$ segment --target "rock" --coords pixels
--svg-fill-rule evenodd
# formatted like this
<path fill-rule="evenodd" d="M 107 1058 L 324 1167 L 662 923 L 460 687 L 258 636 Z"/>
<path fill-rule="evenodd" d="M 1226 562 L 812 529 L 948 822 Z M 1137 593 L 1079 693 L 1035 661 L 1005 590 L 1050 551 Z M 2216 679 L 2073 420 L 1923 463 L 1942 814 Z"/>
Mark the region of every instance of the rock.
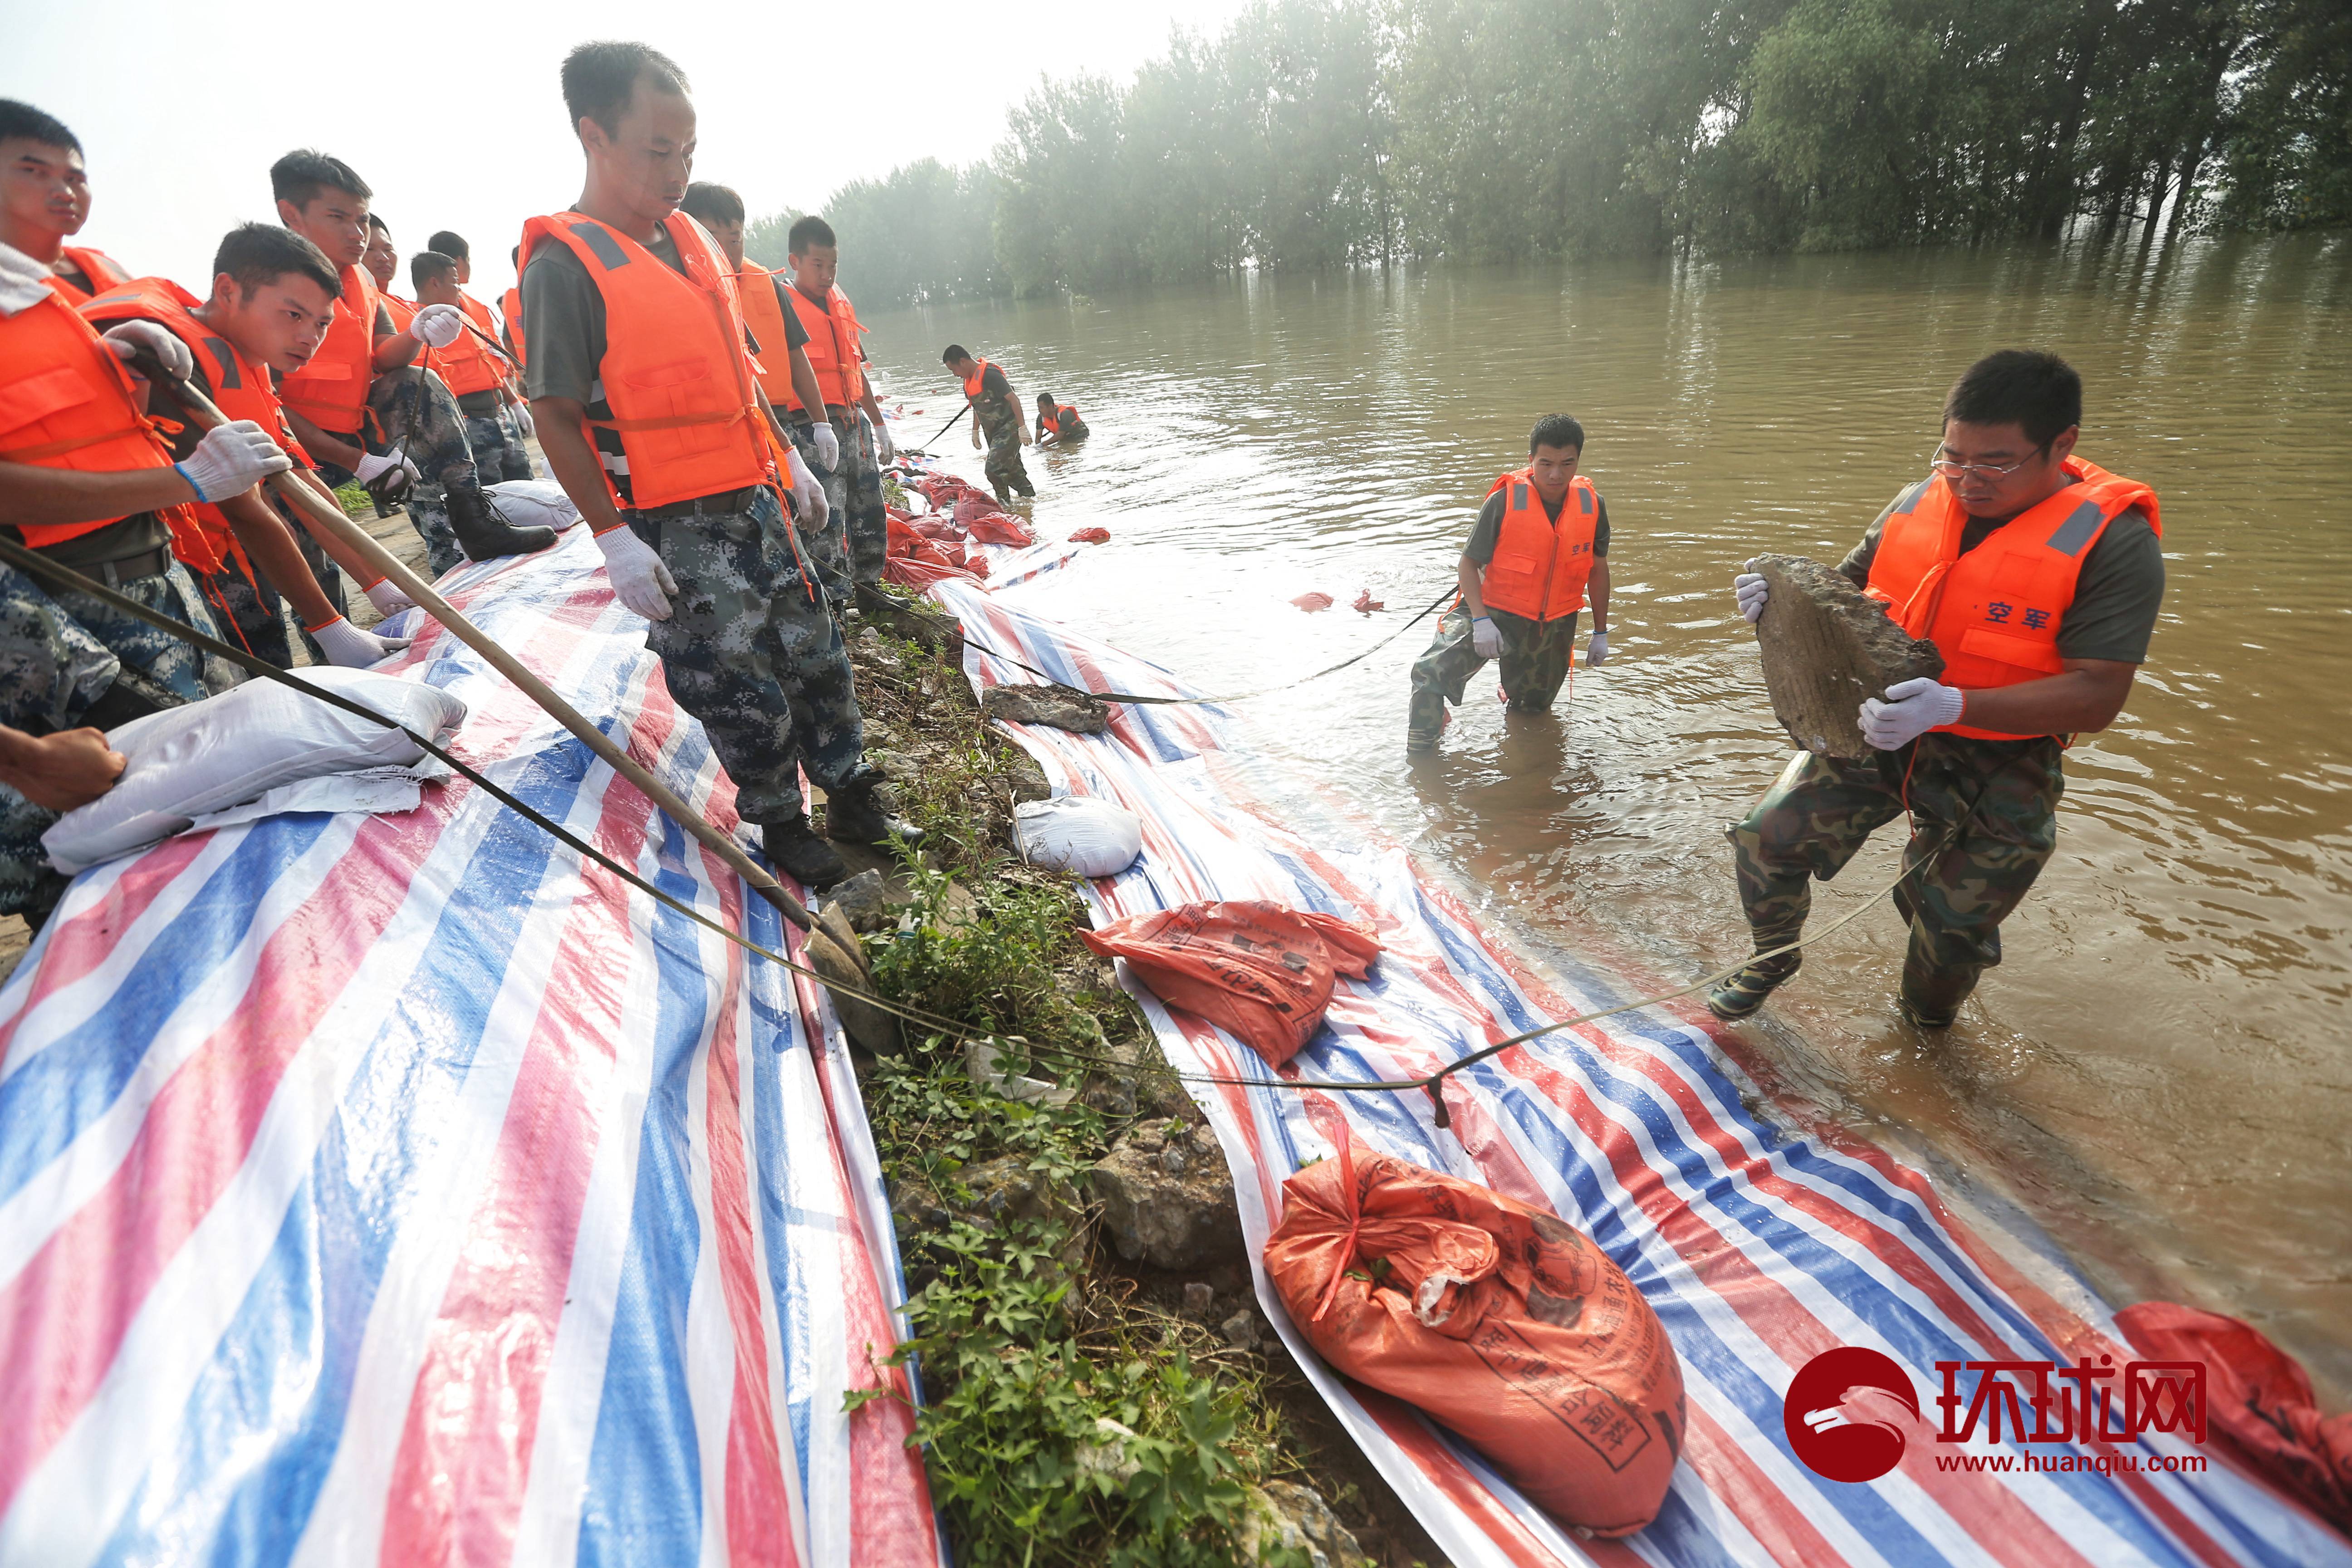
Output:
<path fill-rule="evenodd" d="M 844 1028 L 853 1041 L 875 1056 L 898 1055 L 904 1047 L 898 1018 L 856 993 L 870 991 L 872 984 L 863 950 L 850 923 L 837 903 L 826 906 L 807 935 L 805 951 L 809 966 L 822 977 Z"/>
<path fill-rule="evenodd" d="M 1140 1463 L 1130 1456 L 1129 1447 L 1141 1441 L 1139 1433 L 1108 1416 L 1097 1416 L 1095 1422 L 1095 1437 L 1077 1446 L 1075 1455 L 1076 1466 L 1081 1475 L 1102 1475 L 1122 1485 L 1140 1471 Z"/>
<path fill-rule="evenodd" d="M 1757 627 L 1763 670 L 1777 716 L 1800 749 L 1852 760 L 1872 754 L 1858 727 L 1859 704 L 1902 679 L 1941 676 L 1945 662 L 1932 642 L 1911 637 L 1841 573 L 1805 558 L 1768 553 L 1756 558 L 1752 566 L 1767 578 L 1768 598 Z"/>
<path fill-rule="evenodd" d="M 980 707 L 984 718 L 1009 722 L 1042 724 L 1077 733 L 1100 733 L 1108 728 L 1108 705 L 1089 694 L 1058 684 L 1042 685 L 1018 684 L 992 687 L 983 695 Z"/>
<path fill-rule="evenodd" d="M 874 584 L 860 583 L 856 587 L 856 604 L 860 615 L 896 636 L 940 656 L 950 668 L 960 670 L 962 665 L 963 641 L 961 623 L 946 616 L 906 602 Z"/>
<path fill-rule="evenodd" d="M 1261 1563 L 1277 1547 L 1305 1553 L 1313 1568 L 1377 1568 L 1372 1561 L 1315 1489 L 1295 1482 L 1276 1480 L 1251 1489 L 1244 1522 L 1236 1536 L 1245 1562 Z"/>
<path fill-rule="evenodd" d="M 1024 752 L 1016 752 L 1004 769 L 1009 792 L 1015 803 L 1027 803 L 1052 798 L 1052 787 L 1042 768 Z"/>
<path fill-rule="evenodd" d="M 1188 1270 L 1244 1255 L 1233 1187 L 1224 1162 L 1214 1151 L 1169 1146 L 1154 1151 L 1139 1147 L 1131 1138 L 1124 1139 L 1090 1171 L 1091 1188 L 1103 1205 L 1103 1226 L 1123 1258 L 1173 1270 Z M 1170 1170 L 1166 1156 L 1177 1153 L 1177 1169 Z"/>
<path fill-rule="evenodd" d="M 826 910 L 840 909 L 855 932 L 864 933 L 883 930 L 895 920 L 885 879 L 877 869 L 869 868 L 835 886 L 821 908 Z"/>
<path fill-rule="evenodd" d="M 1203 1316 L 1212 1309 L 1214 1297 L 1213 1287 L 1202 1282 L 1187 1282 L 1182 1289 L 1182 1309 L 1187 1315 Z"/>
<path fill-rule="evenodd" d="M 1030 1162 L 1026 1155 L 1009 1155 L 963 1167 L 950 1181 L 970 1192 L 969 1199 L 947 1194 L 941 1200 L 956 1212 L 972 1219 L 1000 1222 L 1010 1217 L 1062 1222 L 1076 1226 L 1082 1209 L 1077 1193 L 1028 1168 Z"/>
<path fill-rule="evenodd" d="M 1245 1307 L 1225 1319 L 1220 1325 L 1221 1331 L 1229 1343 L 1247 1352 L 1260 1349 L 1264 1340 L 1259 1331 L 1256 1317 Z"/>
<path fill-rule="evenodd" d="M 1076 1090 L 1013 1071 L 1000 1054 L 1002 1047 L 993 1039 L 981 1038 L 966 1043 L 966 1068 L 969 1079 L 1011 1100 L 1059 1107 L 1067 1105 L 1077 1095 Z"/>

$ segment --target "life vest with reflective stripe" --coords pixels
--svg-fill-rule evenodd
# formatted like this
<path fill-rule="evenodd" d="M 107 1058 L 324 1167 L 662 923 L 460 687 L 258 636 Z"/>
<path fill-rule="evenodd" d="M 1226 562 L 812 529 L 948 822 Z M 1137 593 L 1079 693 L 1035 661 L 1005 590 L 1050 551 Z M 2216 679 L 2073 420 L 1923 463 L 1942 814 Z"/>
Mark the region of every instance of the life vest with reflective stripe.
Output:
<path fill-rule="evenodd" d="M 978 358 L 974 363 L 974 370 L 964 379 L 963 388 L 969 403 L 977 407 L 983 395 L 983 380 L 992 362 Z"/>
<path fill-rule="evenodd" d="M 1585 607 L 1584 590 L 1592 566 L 1600 500 L 1591 481 L 1580 474 L 1572 481 L 1555 526 L 1534 487 L 1531 467 L 1500 476 L 1486 493 L 1507 490 L 1493 557 L 1485 570 L 1479 595 L 1486 606 L 1540 622 L 1571 616 Z"/>
<path fill-rule="evenodd" d="M 89 280 L 96 289 L 102 292 L 131 280 L 128 270 L 102 251 L 89 247 L 67 246 L 61 247 L 60 256 Z M 48 285 L 71 305 L 78 307 L 94 296 L 52 270 L 47 279 Z"/>
<path fill-rule="evenodd" d="M 341 269 L 341 296 L 336 300 L 326 336 L 304 368 L 284 377 L 279 391 L 284 405 L 330 434 L 356 440 L 367 424 L 368 395 L 373 377 L 374 327 L 381 296 L 371 276 L 360 266 L 347 266 Z"/>
<path fill-rule="evenodd" d="M 169 279 L 150 277 L 110 289 L 79 309 L 84 319 L 101 327 L 137 319 L 165 326 L 188 347 L 217 408 L 231 420 L 253 420 L 266 431 L 303 468 L 316 467 L 288 425 L 268 368 L 247 361 L 235 345 L 192 313 L 201 301 Z M 199 572 L 215 573 L 232 556 L 252 575 L 226 517 L 215 503 L 197 502 L 187 509 L 192 527 L 173 527 L 173 555 Z"/>
<path fill-rule="evenodd" d="M 501 304 L 507 338 L 514 352 L 516 364 L 519 373 L 524 368 L 526 348 L 522 318 L 521 294 L 519 285 L 508 289 L 502 297 Z"/>
<path fill-rule="evenodd" d="M 1083 422 L 1075 405 L 1060 405 L 1052 416 L 1040 415 L 1037 424 L 1037 433 L 1041 438 L 1048 433 L 1060 437 L 1065 426 L 1082 426 Z"/>
<path fill-rule="evenodd" d="M 772 405 L 780 409 L 802 407 L 793 386 L 790 366 L 789 336 L 774 273 L 748 260 L 735 276 L 741 310 L 751 336 L 760 345 L 758 380 Z"/>
<path fill-rule="evenodd" d="M 1866 590 L 1910 636 L 1932 639 L 1947 663 L 1941 680 L 1964 690 L 1997 688 L 2059 675 L 2063 668 L 2056 640 L 2090 549 L 2115 518 L 2137 507 L 2161 537 L 2158 499 L 2151 488 L 2070 456 L 2063 467 L 2074 482 L 1996 530 L 1966 553 L 1959 552 L 1969 516 L 1942 478 L 1932 476 L 1906 491 L 1883 522 Z M 1980 739 L 2018 739 L 2010 733 L 1958 723 L 1938 727 L 1948 732 Z"/>
<path fill-rule="evenodd" d="M 91 326 L 55 291 L 26 309 L 0 318 L 0 460 L 85 472 L 117 472 L 172 467 L 169 449 L 142 409 L 131 374 Z M 28 547 L 48 548 L 121 521 L 121 515 L 64 524 L 27 524 L 20 529 Z M 158 509 L 168 523 L 184 523 L 173 516 L 184 507 Z"/>
<path fill-rule="evenodd" d="M 824 305 L 812 301 L 795 286 L 785 291 L 809 339 L 804 350 L 829 410 L 846 409 L 863 400 L 865 385 L 860 359 L 861 330 L 849 299 L 836 287 L 828 289 Z M 790 405 L 797 410 L 800 405 L 795 398 Z"/>
<path fill-rule="evenodd" d="M 625 458 L 629 496 L 614 488 L 615 505 L 651 508 L 774 482 L 764 417 L 759 410 L 734 278 L 715 241 L 689 216 L 675 211 L 663 220 L 686 269 L 683 274 L 628 237 L 574 211 L 530 218 L 523 227 L 523 267 L 539 243 L 563 243 L 580 258 L 605 304 L 606 343 L 598 375 L 611 418 L 583 420 L 592 437 L 598 427 L 617 434 Z"/>

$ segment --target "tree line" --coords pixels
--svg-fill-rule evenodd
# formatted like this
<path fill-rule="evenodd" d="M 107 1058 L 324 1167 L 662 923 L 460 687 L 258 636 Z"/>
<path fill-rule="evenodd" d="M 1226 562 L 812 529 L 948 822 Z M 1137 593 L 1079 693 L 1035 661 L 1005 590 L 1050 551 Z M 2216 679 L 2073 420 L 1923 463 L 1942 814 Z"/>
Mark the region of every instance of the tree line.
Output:
<path fill-rule="evenodd" d="M 1260 0 L 1213 38 L 1182 31 L 1125 84 L 1095 74 L 1045 80 L 1013 110 L 992 157 L 960 169 L 928 160 L 835 191 L 825 206 L 866 299 L 877 303 L 962 295 L 1100 290 L 1256 268 L 1293 270 L 1441 257 L 1479 261 L 1672 251 L 1831 250 L 2057 237 L 2085 225 L 2099 234 L 2352 224 L 2352 5 L 2341 0 Z M 755 222 L 746 240 L 753 258 L 781 266 L 790 213 Z"/>

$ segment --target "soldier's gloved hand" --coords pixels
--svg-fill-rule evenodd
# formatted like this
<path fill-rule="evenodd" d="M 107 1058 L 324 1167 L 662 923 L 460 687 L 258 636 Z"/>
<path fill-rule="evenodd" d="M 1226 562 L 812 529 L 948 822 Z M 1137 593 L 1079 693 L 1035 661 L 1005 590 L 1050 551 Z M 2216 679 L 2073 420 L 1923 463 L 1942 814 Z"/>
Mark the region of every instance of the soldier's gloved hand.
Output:
<path fill-rule="evenodd" d="M 607 574 L 616 595 L 627 608 L 651 620 L 667 620 L 672 614 L 670 597 L 678 592 L 675 580 L 656 552 L 624 523 L 593 537 L 604 557 Z"/>
<path fill-rule="evenodd" d="M 801 526 L 809 529 L 823 528 L 829 521 L 829 503 L 821 484 L 796 450 L 787 451 L 787 476 L 795 498 Z"/>
<path fill-rule="evenodd" d="M 1767 581 L 1763 575 L 1751 570 L 1755 563 L 1751 561 L 1746 563 L 1750 569 L 1734 576 L 1733 584 L 1739 612 L 1748 622 L 1754 624 L 1758 622 L 1768 597 Z"/>
<path fill-rule="evenodd" d="M 529 403 L 518 401 L 514 405 L 518 426 L 521 435 L 527 439 L 535 438 L 535 425 Z"/>
<path fill-rule="evenodd" d="M 887 466 L 895 462 L 896 449 L 887 421 L 883 420 L 872 420 L 871 424 L 875 438 L 878 465 Z"/>
<path fill-rule="evenodd" d="M 187 346 L 172 331 L 154 322 L 133 320 L 118 325 L 103 334 L 103 340 L 110 350 L 128 365 L 136 353 L 143 351 L 155 359 L 173 375 L 184 378 L 192 373 L 194 364 Z"/>
<path fill-rule="evenodd" d="M 827 473 L 835 471 L 839 466 L 840 449 L 838 436 L 829 421 L 817 421 L 813 423 L 812 438 L 819 462 Z"/>
<path fill-rule="evenodd" d="M 371 603 L 381 616 L 386 618 L 414 607 L 415 604 L 387 578 L 379 580 L 363 590 Z"/>
<path fill-rule="evenodd" d="M 189 457 L 173 467 L 191 485 L 200 500 L 210 502 L 242 494 L 266 477 L 289 469 L 292 461 L 258 423 L 240 419 L 208 431 Z"/>
<path fill-rule="evenodd" d="M 1501 650 L 1499 633 L 1493 621 L 1486 616 L 1473 618 L 1471 625 L 1473 650 L 1482 658 L 1494 658 L 1498 657 Z"/>
<path fill-rule="evenodd" d="M 396 468 L 404 468 L 411 482 L 421 481 L 421 473 L 404 453 L 381 455 L 363 453 L 354 472 L 356 479 L 363 485 L 371 483 L 381 476 Z"/>
<path fill-rule="evenodd" d="M 430 304 L 421 308 L 407 328 L 408 334 L 428 348 L 436 349 L 447 347 L 464 331 L 465 317 L 457 307 L 446 304 Z"/>
<path fill-rule="evenodd" d="M 1589 643 L 1587 663 L 1591 668 L 1605 664 L 1608 655 L 1607 633 L 1603 630 L 1597 630 L 1592 633 Z"/>
<path fill-rule="evenodd" d="M 981 431 L 976 420 L 972 426 L 971 434 L 971 445 L 975 450 L 981 448 L 982 442 Z"/>
<path fill-rule="evenodd" d="M 1916 678 L 1887 688 L 1885 700 L 1866 699 L 1860 707 L 1860 727 L 1864 739 L 1876 749 L 1894 752 L 1932 729 L 1958 721 L 1965 709 L 1965 693 L 1959 689 L 1942 684 L 1930 678 Z"/>
<path fill-rule="evenodd" d="M 322 626 L 307 629 L 333 665 L 345 668 L 366 668 L 410 646 L 411 638 L 383 637 L 352 626 L 347 619 L 339 616 Z"/>

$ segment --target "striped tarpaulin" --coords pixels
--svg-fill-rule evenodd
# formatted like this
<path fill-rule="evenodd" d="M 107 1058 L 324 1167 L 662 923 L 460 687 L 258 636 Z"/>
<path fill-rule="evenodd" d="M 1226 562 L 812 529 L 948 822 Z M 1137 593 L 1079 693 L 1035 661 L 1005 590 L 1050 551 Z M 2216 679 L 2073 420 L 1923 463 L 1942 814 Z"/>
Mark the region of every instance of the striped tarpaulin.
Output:
<path fill-rule="evenodd" d="M 1663 1513 L 1648 1530 L 1620 1542 L 1577 1540 L 1411 1408 L 1331 1375 L 1305 1347 L 1259 1269 L 1258 1300 L 1339 1417 L 1460 1568 L 1570 1564 L 1763 1565 L 2352 1564 L 2352 1547 L 2298 1507 L 2212 1456 L 2205 1474 L 2123 1473 L 2125 1464 L 2194 1458 L 2200 1451 L 2172 1435 L 2107 1447 L 1942 1445 L 1917 1432 L 1898 1469 L 1866 1485 L 1821 1479 L 1797 1459 L 1784 1433 L 1782 1396 L 1796 1371 L 1823 1349 L 1853 1344 L 1885 1352 L 1906 1371 L 1932 1424 L 1941 1362 L 2131 1360 L 2105 1306 L 2020 1218 L 1864 1142 L 1780 1112 L 1740 1059 L 1738 1040 L 1693 1006 L 1660 1005 L 1545 1037 L 1446 1080 L 1450 1130 L 1437 1129 L 1425 1094 L 1345 1094 L 1193 1084 L 1234 1173 L 1243 1228 L 1255 1259 L 1280 1213 L 1280 1182 L 1330 1147 L 1309 1120 L 1320 1102 L 1371 1147 L 1551 1210 L 1598 1241 L 1646 1294 L 1677 1346 L 1687 1386 L 1689 1432 Z M 1325 1028 L 1283 1075 L 1355 1081 L 1411 1077 L 1533 1026 L 1674 987 L 1597 942 L 1575 955 L 1517 952 L 1340 804 L 1263 761 L 1234 715 L 1220 708 L 1127 705 L 1100 737 L 1009 725 L 1062 791 L 1112 799 L 1143 817 L 1144 853 L 1133 868 L 1088 888 L 1098 923 L 1200 900 L 1267 900 L 1376 923 L 1385 951 L 1370 980 L 1342 980 Z M 967 671 L 979 686 L 1035 679 L 990 649 L 1083 688 L 1184 696 L 1169 673 L 963 583 L 931 590 L 968 630 Z M 1276 1076 L 1224 1033 L 1163 1006 L 1127 978 L 1179 1070 L 1266 1084 Z M 2011 1460 L 2010 1474 L 1939 1469 L 1935 1451 Z M 2105 1460 L 2105 1469 L 2024 1473 L 2027 1456 Z"/>
<path fill-rule="evenodd" d="M 631 889 L 460 780 L 403 816 L 304 814 L 180 838 L 80 877 L 0 999 L 0 1564 L 411 1564 L 418 1562 L 926 1565 L 942 1556 L 903 1401 L 844 1413 L 846 1392 L 905 1379 L 887 1365 L 901 1286 L 872 1144 L 826 1009 L 815 992 Z M 716 821 L 731 824 L 733 789 L 643 647 L 644 623 L 614 603 L 583 529 L 550 553 L 454 575 L 444 589 L 493 635 Z M 454 691 L 471 710 L 454 748 L 507 788 L 667 891 L 773 948 L 791 934 L 771 908 L 467 649 L 427 623 L 428 638 L 388 668 Z"/>

